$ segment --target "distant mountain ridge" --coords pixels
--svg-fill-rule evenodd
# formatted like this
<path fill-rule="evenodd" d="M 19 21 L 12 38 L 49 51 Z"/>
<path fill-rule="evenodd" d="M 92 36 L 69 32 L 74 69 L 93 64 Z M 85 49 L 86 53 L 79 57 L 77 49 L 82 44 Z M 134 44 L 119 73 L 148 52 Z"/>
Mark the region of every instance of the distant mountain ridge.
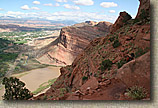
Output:
<path fill-rule="evenodd" d="M 37 23 L 35 22 L 33 23 L 38 24 L 64 24 L 66 26 L 72 25 L 78 23 L 78 22 L 71 20 L 63 20 L 59 21 L 51 20 L 40 18 L 29 17 L 27 18 L 18 18 L 10 16 L 0 16 L 0 25 L 4 20 L 8 20 L 9 21 L 6 23 L 10 23 L 10 21 L 16 21 L 16 23 L 21 23 L 19 24 L 27 23 L 27 21 L 37 21 Z"/>

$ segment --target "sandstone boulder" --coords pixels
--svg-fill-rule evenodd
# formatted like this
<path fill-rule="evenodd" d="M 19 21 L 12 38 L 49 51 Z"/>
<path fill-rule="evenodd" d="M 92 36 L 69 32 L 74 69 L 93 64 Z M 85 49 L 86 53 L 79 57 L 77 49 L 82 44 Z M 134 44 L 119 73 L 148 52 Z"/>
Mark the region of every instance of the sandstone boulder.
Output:
<path fill-rule="evenodd" d="M 114 33 L 115 32 L 120 28 L 129 20 L 132 18 L 128 13 L 124 11 L 125 12 L 120 12 L 120 14 L 118 18 L 115 23 L 111 26 L 110 31 L 110 33 Z"/>
<path fill-rule="evenodd" d="M 91 88 L 89 89 L 94 90 L 98 88 L 98 81 L 95 77 L 91 77 L 88 81 L 81 86 L 80 89 L 82 92 L 86 92 L 87 88 Z"/>

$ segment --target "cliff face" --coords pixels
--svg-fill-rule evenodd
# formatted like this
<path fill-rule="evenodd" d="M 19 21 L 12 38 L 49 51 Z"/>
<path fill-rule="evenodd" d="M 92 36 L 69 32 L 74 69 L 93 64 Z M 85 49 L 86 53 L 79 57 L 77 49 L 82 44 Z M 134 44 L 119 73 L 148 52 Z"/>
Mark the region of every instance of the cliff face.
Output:
<path fill-rule="evenodd" d="M 126 12 L 120 12 L 120 14 L 118 18 L 115 23 L 114 23 L 110 29 L 110 33 L 116 32 L 116 31 L 124 25 L 127 21 L 131 19 L 131 16 Z"/>
<path fill-rule="evenodd" d="M 147 12 L 149 17 L 150 17 L 150 0 L 139 0 L 140 2 L 140 3 L 138 11 L 136 18 L 136 19 L 140 18 L 143 11 Z M 144 14 L 144 13 L 143 12 L 143 14 Z"/>
<path fill-rule="evenodd" d="M 109 32 L 109 28 L 111 24 L 112 23 L 104 22 L 99 22 L 99 24 L 95 22 L 89 21 L 88 22 L 74 25 L 72 26 L 62 28 L 60 34 L 60 35 L 58 39 L 57 38 L 58 42 L 57 44 L 52 46 L 50 44 L 49 46 L 51 47 L 47 48 L 48 49 L 52 49 L 48 51 L 43 55 L 38 58 L 39 61 L 42 62 L 54 65 L 70 65 L 76 56 L 88 45 L 90 41 L 97 37 L 106 36 Z M 99 25 L 96 25 L 97 24 Z"/>
<path fill-rule="evenodd" d="M 143 99 L 150 99 L 150 20 L 141 21 L 145 19 L 138 20 L 128 17 L 124 18 L 127 19 L 125 23 L 123 20 L 124 16 L 129 15 L 125 12 L 122 12 L 111 29 L 111 33 L 104 37 L 97 38 L 90 42 L 90 43 L 75 59 L 71 65 L 64 67 L 60 69 L 61 74 L 60 76 L 47 92 L 36 97 L 33 99 L 42 99 L 46 96 L 48 100 L 120 100 Z M 133 88 L 136 88 L 136 92 L 143 93 L 138 95 L 140 97 L 134 97 L 133 94 L 131 95 Z M 63 45 L 67 44 L 65 42 Z"/>

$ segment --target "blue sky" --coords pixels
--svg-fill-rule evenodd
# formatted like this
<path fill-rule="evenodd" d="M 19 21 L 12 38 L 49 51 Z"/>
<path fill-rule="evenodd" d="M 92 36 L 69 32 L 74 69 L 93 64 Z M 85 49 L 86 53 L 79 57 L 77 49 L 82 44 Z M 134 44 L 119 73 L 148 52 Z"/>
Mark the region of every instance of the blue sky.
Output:
<path fill-rule="evenodd" d="M 20 18 L 29 17 L 34 17 L 43 18 L 51 20 L 74 20 L 78 22 L 82 22 L 87 20 L 100 21 L 108 21 L 114 23 L 114 22 L 118 16 L 120 11 L 126 11 L 134 18 L 138 10 L 139 2 L 138 0 L 0 0 L 0 16 L 11 16 Z"/>

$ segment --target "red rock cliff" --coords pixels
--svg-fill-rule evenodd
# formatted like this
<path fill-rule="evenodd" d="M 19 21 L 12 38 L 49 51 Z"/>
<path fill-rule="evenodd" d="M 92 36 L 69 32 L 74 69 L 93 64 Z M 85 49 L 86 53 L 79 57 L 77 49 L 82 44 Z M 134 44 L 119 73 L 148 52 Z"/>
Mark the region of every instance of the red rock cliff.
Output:
<path fill-rule="evenodd" d="M 141 22 L 141 24 L 136 23 L 135 20 L 130 20 L 122 25 L 122 16 L 126 16 L 127 14 L 126 12 L 122 12 L 119 17 L 113 26 L 112 33 L 104 37 L 97 38 L 90 42 L 90 43 L 75 59 L 71 65 L 64 67 L 60 69 L 61 75 L 46 93 L 42 94 L 34 99 L 42 99 L 46 96 L 48 100 L 121 100 L 144 99 L 150 99 L 150 21 L 146 22 Z M 133 87 L 139 88 L 143 88 L 142 95 L 136 98 L 130 97 L 128 90 L 132 90 Z"/>
<path fill-rule="evenodd" d="M 110 33 L 114 33 L 115 32 L 123 26 L 127 21 L 131 19 L 131 16 L 126 12 L 120 12 L 120 14 L 118 18 L 115 23 L 111 26 L 110 31 Z"/>
<path fill-rule="evenodd" d="M 140 2 L 139 8 L 138 11 L 136 18 L 136 19 L 141 17 L 139 16 L 141 15 L 143 10 L 148 13 L 148 14 L 150 18 L 150 13 L 149 15 L 150 11 L 150 0 L 139 0 Z"/>

